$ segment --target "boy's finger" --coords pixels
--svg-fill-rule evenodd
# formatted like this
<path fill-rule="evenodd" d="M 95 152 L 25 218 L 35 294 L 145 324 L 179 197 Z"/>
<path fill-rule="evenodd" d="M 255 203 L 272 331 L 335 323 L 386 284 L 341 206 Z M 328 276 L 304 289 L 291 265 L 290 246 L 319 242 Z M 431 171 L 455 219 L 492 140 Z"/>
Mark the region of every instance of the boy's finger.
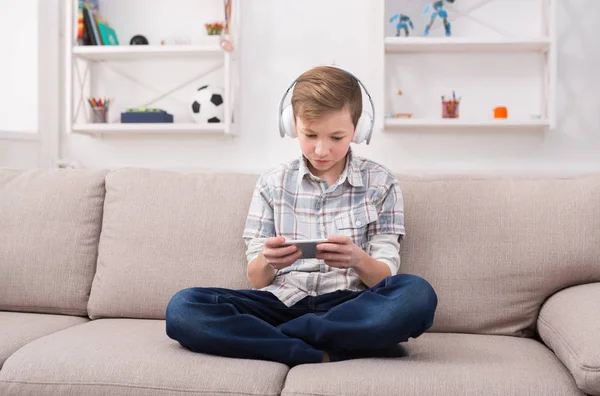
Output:
<path fill-rule="evenodd" d="M 279 257 L 283 257 L 294 253 L 298 250 L 296 246 L 294 245 L 286 247 L 282 248 L 278 248 L 274 249 Z"/>
<path fill-rule="evenodd" d="M 285 267 L 291 265 L 301 257 L 302 253 L 303 252 L 299 251 L 292 254 L 284 256 L 278 257 L 273 258 L 268 260 L 269 265 L 274 266 L 281 266 Z"/>
<path fill-rule="evenodd" d="M 344 247 L 339 244 L 333 243 L 321 243 L 316 246 L 317 250 L 322 251 L 338 252 Z"/>
<path fill-rule="evenodd" d="M 269 257 L 276 258 L 280 258 L 295 253 L 297 249 L 296 246 L 292 245 L 287 247 L 281 248 L 269 248 L 267 252 L 266 253 Z"/>
<path fill-rule="evenodd" d="M 269 238 L 266 240 L 265 241 L 265 246 L 272 248 L 276 247 L 281 244 L 285 242 L 285 237 L 281 236 L 279 237 L 275 237 Z"/>
<path fill-rule="evenodd" d="M 328 241 L 332 243 L 345 244 L 350 242 L 351 241 L 350 237 L 343 235 L 332 235 L 328 237 Z"/>
<path fill-rule="evenodd" d="M 302 257 L 302 252 L 300 251 L 298 251 L 286 257 L 286 261 L 287 260 L 289 259 L 289 263 L 290 265 L 294 263 L 294 262 L 298 260 Z"/>

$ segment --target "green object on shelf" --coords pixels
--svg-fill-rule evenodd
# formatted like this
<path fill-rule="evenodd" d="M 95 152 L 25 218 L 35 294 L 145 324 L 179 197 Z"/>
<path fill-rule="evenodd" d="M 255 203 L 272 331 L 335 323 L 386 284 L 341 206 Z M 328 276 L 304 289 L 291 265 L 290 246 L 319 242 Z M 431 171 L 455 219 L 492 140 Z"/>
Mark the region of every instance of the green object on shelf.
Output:
<path fill-rule="evenodd" d="M 116 33 L 114 29 L 104 22 L 98 22 L 98 29 L 102 39 L 103 45 L 119 45 L 119 42 Z"/>
<path fill-rule="evenodd" d="M 141 107 L 139 108 L 130 108 L 125 111 L 130 112 L 159 112 L 163 111 L 163 110 L 156 108 L 147 108 Z"/>

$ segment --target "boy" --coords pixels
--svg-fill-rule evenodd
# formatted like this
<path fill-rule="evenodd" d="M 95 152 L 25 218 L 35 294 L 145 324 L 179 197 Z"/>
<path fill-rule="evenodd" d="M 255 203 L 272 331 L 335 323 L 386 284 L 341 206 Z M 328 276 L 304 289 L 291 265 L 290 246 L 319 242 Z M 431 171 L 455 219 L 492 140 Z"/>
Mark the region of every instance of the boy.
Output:
<path fill-rule="evenodd" d="M 438 298 L 430 284 L 418 276 L 398 275 L 400 242 L 405 232 L 402 195 L 396 180 L 391 172 L 374 162 L 354 156 L 349 143 L 369 140 L 373 122 L 362 111 L 361 83 L 352 74 L 335 67 L 317 67 L 304 73 L 296 80 L 290 107 L 280 113 L 282 134 L 298 138 L 302 157 L 262 174 L 254 191 L 243 236 L 247 246 L 247 275 L 253 290 L 233 290 L 218 288 L 190 288 L 178 292 L 169 303 L 166 316 L 167 335 L 193 351 L 231 357 L 277 361 L 290 366 L 372 356 L 404 356 L 403 350 L 397 344 L 417 337 L 432 326 Z M 317 259 L 304 259 L 295 246 L 281 247 L 285 239 L 311 239 L 326 238 L 328 242 L 319 244 Z"/>

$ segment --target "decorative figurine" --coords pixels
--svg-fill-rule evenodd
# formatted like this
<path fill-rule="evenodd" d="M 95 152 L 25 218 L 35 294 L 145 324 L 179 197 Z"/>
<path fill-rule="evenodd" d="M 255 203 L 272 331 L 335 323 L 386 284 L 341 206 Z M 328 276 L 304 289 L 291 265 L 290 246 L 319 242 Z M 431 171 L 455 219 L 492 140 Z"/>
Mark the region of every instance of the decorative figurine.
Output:
<path fill-rule="evenodd" d="M 388 23 L 394 23 L 394 21 L 398 20 L 398 23 L 396 25 L 396 37 L 401 37 L 401 30 L 403 29 L 407 38 L 410 34 L 409 29 L 414 30 L 414 26 L 412 21 L 410 17 L 406 15 L 402 14 L 394 14 Z"/>
<path fill-rule="evenodd" d="M 424 10 L 422 15 L 426 15 L 433 7 L 433 12 L 431 13 L 430 22 L 426 27 L 424 32 L 424 36 L 429 36 L 430 30 L 435 20 L 438 16 L 443 20 L 445 31 L 445 36 L 451 36 L 451 24 L 448 20 L 448 13 L 444 7 L 444 3 L 454 3 L 456 0 L 439 0 L 427 5 Z"/>

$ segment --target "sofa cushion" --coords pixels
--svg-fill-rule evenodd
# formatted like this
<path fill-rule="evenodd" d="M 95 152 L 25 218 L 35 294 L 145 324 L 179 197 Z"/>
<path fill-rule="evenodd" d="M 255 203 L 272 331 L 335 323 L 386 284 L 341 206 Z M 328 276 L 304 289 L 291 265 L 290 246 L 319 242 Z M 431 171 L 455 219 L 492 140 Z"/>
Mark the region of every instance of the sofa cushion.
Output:
<path fill-rule="evenodd" d="M 412 273 L 423 277 L 431 283 L 438 294 L 439 305 L 431 332 L 459 332 L 529 336 L 534 333 L 538 312 L 544 300 L 556 291 L 569 286 L 600 280 L 600 174 L 559 178 L 452 176 L 400 177 L 405 207 L 405 222 L 407 233 L 402 246 L 400 273 Z"/>
<path fill-rule="evenodd" d="M 90 317 L 123 317 L 164 319 L 166 306 L 173 295 L 181 289 L 194 286 L 215 286 L 233 288 L 250 288 L 246 273 L 245 245 L 242 238 L 243 231 L 256 176 L 235 174 L 190 174 L 144 169 L 119 169 L 106 176 L 106 198 L 102 233 L 100 239 L 98 265 L 88 306 Z"/>
<path fill-rule="evenodd" d="M 541 396 L 553 395 L 570 396 L 582 396 L 569 373 L 556 358 L 553 353 L 540 343 L 531 339 L 500 336 L 441 333 L 426 333 L 416 339 L 412 339 L 406 344 L 409 357 L 384 359 L 362 359 L 331 363 L 296 366 L 289 371 L 282 396 L 306 396 L 311 395 L 330 396 L 379 395 L 415 396 L 428 395 L 461 396 L 500 395 L 518 395 Z"/>
<path fill-rule="evenodd" d="M 96 264 L 98 241 L 100 233 L 104 195 L 104 177 L 107 171 L 83 170 L 0 170 L 0 233 L 2 240 L 0 244 L 0 310 L 81 315 L 87 315 L 87 304 Z"/>
<path fill-rule="evenodd" d="M 161 320 L 119 319 L 102 319 L 68 329 L 45 338 L 42 342 L 34 341 L 15 353 L 6 363 L 0 373 L 0 395 L 121 395 L 134 396 L 138 395 L 165 396 L 200 394 L 205 395 L 279 395 L 288 370 L 287 366 L 279 363 L 226 358 L 194 353 L 168 338 L 165 333 L 165 322 Z"/>
<path fill-rule="evenodd" d="M 0 312 L 0 368 L 7 358 L 24 345 L 36 339 L 72 326 L 87 322 L 88 318 L 73 316 L 10 312 Z"/>
<path fill-rule="evenodd" d="M 594 283 L 569 288 L 558 292 L 547 300 L 542 307 L 538 320 L 538 331 L 544 343 L 553 350 L 574 377 L 581 390 L 590 395 L 600 396 L 600 283 Z"/>

